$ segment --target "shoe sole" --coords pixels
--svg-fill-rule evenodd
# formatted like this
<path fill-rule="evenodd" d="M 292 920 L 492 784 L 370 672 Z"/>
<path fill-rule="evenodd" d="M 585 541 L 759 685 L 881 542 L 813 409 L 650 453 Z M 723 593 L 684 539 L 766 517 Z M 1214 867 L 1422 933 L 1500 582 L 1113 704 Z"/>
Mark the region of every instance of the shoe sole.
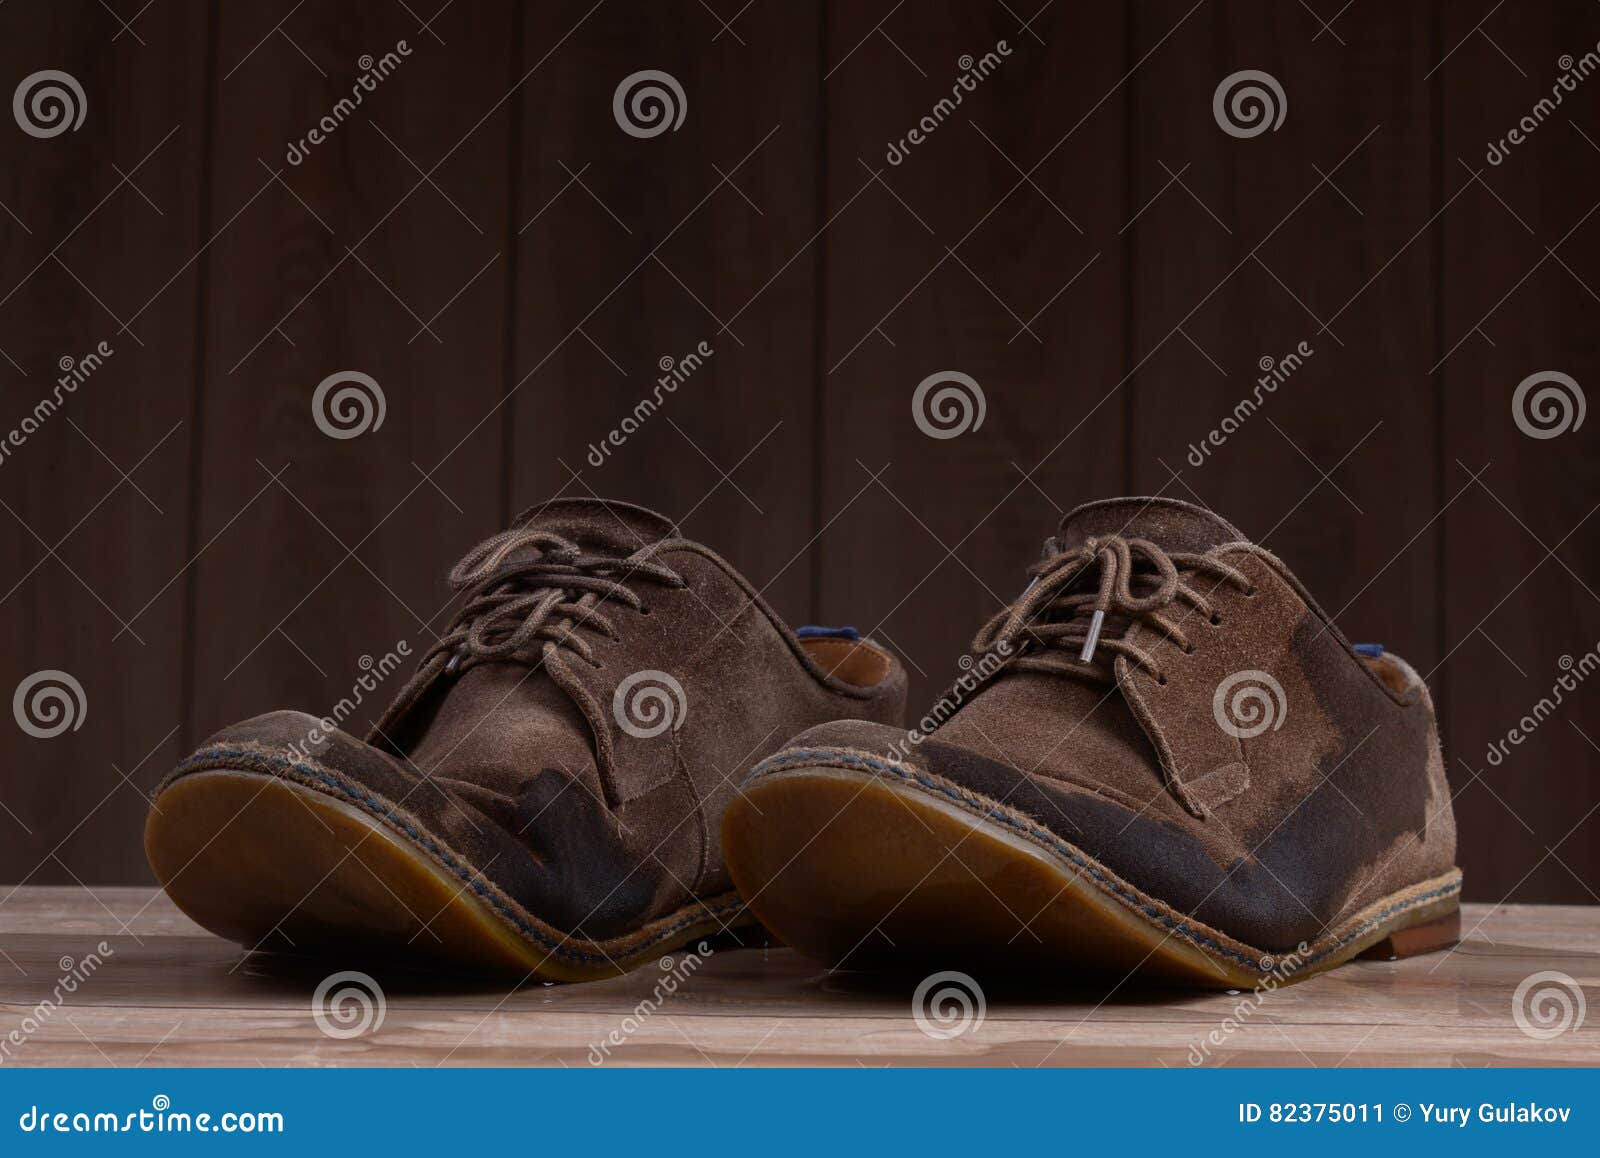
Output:
<path fill-rule="evenodd" d="M 327 794 L 289 781 L 242 771 L 208 770 L 184 775 L 159 794 L 145 829 L 145 852 L 160 884 L 180 910 L 206 929 L 251 949 L 376 957 L 404 964 L 559 981 L 591 980 L 619 975 L 698 938 L 754 921 L 732 892 L 692 904 L 626 935 L 599 941 L 561 932 L 528 913 L 446 848 L 429 851 L 367 811 Z"/>
<path fill-rule="evenodd" d="M 926 790 L 879 775 L 833 767 L 807 765 L 762 775 L 746 785 L 725 816 L 722 841 L 734 882 L 759 920 L 781 941 L 832 966 L 916 965 L 945 969 L 964 965 L 1119 980 L 1134 972 L 1147 981 L 1210 988 L 1250 988 L 1275 975 L 1282 982 L 1304 979 L 1360 956 L 1395 959 L 1452 946 L 1459 938 L 1459 871 L 1414 886 L 1374 904 L 1302 952 L 1282 953 L 1253 948 L 1170 910 L 1043 828 L 1026 835 Z"/>

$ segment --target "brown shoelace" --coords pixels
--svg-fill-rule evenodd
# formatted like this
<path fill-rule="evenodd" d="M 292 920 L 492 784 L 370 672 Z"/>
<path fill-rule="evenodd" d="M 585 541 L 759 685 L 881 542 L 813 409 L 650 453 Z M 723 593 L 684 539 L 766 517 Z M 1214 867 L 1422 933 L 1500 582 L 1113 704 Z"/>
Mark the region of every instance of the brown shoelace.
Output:
<path fill-rule="evenodd" d="M 454 672 L 475 663 L 523 656 L 538 641 L 547 659 L 556 648 L 564 648 L 590 664 L 597 664 L 590 643 L 579 631 L 592 631 L 614 640 L 618 630 L 600 608 L 608 602 L 648 615 L 648 609 L 629 583 L 641 578 L 677 589 L 688 585 L 675 571 L 650 557 L 678 541 L 664 539 L 625 556 L 585 553 L 575 542 L 552 532 L 529 528 L 514 528 L 489 538 L 471 550 L 452 570 L 448 579 L 453 589 L 470 593 L 450 629 L 430 651 L 427 660 L 442 652 L 452 655 L 446 670 Z"/>
<path fill-rule="evenodd" d="M 1108 680 L 1115 678 L 1108 664 L 1094 662 L 1098 653 L 1122 656 L 1146 669 L 1163 685 L 1167 679 L 1153 656 L 1123 637 L 1134 621 L 1150 626 L 1190 653 L 1194 647 L 1180 620 L 1166 610 L 1181 601 L 1215 627 L 1221 620 L 1207 595 L 1185 581 L 1185 573 L 1210 575 L 1253 595 L 1250 579 L 1236 567 L 1200 553 L 1168 552 L 1148 540 L 1114 534 L 1090 539 L 1074 551 L 1063 551 L 1055 539 L 1047 541 L 1045 557 L 1029 569 L 1031 582 L 1019 598 L 984 625 L 971 645 L 975 653 L 987 652 L 1003 642 L 1022 647 L 1009 666 L 1022 669 L 1063 670 L 1060 658 L 1043 655 L 1053 649 L 1076 649 L 1076 655 L 1067 668 Z M 1099 587 L 1075 591 L 1070 588 L 1093 567 L 1099 568 Z"/>

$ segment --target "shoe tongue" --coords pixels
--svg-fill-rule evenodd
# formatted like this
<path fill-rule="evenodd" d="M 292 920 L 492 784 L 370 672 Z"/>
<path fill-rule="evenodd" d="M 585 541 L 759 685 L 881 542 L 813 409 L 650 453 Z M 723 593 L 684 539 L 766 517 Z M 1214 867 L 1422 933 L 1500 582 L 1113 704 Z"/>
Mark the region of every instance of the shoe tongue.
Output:
<path fill-rule="evenodd" d="M 1203 553 L 1223 543 L 1248 541 L 1245 535 L 1221 517 L 1206 509 L 1180 500 L 1157 497 L 1131 497 L 1099 501 L 1078 507 L 1065 516 L 1058 531 L 1059 544 L 1066 550 L 1075 549 L 1091 538 L 1114 534 L 1129 538 L 1147 539 L 1166 551 Z"/>
<path fill-rule="evenodd" d="M 522 513 L 515 522 L 516 527 L 535 526 L 572 540 L 585 548 L 603 548 L 627 554 L 666 538 L 679 534 L 678 528 L 667 517 L 646 508 L 621 501 L 589 498 L 562 498 L 541 503 Z"/>
<path fill-rule="evenodd" d="M 586 768 L 594 759 L 589 725 L 569 696 L 541 669 L 519 660 L 476 664 L 449 683 L 428 728 L 410 754 L 417 766 L 442 776 L 488 787 L 516 784 L 542 767 Z M 680 532 L 664 515 L 626 502 L 588 498 L 562 498 L 540 503 L 517 516 L 514 528 L 536 527 L 572 541 L 584 550 L 611 556 L 625 556 Z M 535 548 L 523 547 L 509 561 L 531 554 Z M 494 727 L 480 726 L 493 716 Z"/>

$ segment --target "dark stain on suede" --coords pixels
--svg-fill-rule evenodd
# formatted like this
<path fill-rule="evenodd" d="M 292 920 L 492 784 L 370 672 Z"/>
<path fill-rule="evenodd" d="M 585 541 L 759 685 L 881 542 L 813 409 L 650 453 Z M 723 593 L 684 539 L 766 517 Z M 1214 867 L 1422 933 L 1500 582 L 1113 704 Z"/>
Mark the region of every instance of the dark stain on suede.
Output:
<path fill-rule="evenodd" d="M 560 770 L 544 769 L 522 788 L 515 801 L 511 828 L 530 849 L 540 866 L 532 884 L 537 893 L 533 908 L 558 928 L 579 932 L 594 940 L 625 933 L 645 919 L 653 901 L 655 872 L 642 865 L 627 848 L 617 820 L 584 786 Z"/>
<path fill-rule="evenodd" d="M 1288 949 L 1321 934 L 1324 923 L 1311 915 L 1292 892 L 1294 881 L 1280 882 L 1261 862 L 1245 860 L 1220 866 L 1193 834 L 1092 792 L 1076 789 L 1042 777 L 1029 776 L 1012 766 L 962 748 L 930 741 L 917 750 L 928 770 L 1023 813 L 1149 895 L 1205 923 L 1225 929 L 1247 943 L 1274 950 Z"/>

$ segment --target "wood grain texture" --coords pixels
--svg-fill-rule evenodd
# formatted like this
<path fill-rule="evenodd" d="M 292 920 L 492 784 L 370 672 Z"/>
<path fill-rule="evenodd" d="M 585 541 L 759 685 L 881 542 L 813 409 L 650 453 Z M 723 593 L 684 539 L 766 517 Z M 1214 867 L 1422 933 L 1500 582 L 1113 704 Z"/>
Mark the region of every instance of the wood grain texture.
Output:
<path fill-rule="evenodd" d="M 321 716 L 350 691 L 365 666 L 406 641 L 416 655 L 432 643 L 446 592 L 441 578 L 466 547 L 501 524 L 504 469 L 498 402 L 503 393 L 509 203 L 505 173 L 514 125 L 503 98 L 514 82 L 509 3 L 448 10 L 425 30 L 403 5 L 357 6 L 323 2 L 300 6 L 277 35 L 267 13 L 233 5 L 220 7 L 212 219 L 227 226 L 209 249 L 204 452 L 196 482 L 198 558 L 193 571 L 196 681 L 188 728 L 196 741 L 225 724 L 272 707 L 296 707 Z M 383 424 L 355 437 L 331 438 L 318 426 L 311 399 L 320 381 L 347 369 L 370 375 L 385 397 Z M 389 52 L 398 65 L 295 164 L 289 153 L 354 90 L 359 76 Z M 348 725 L 359 731 L 382 707 L 382 694 Z"/>
<path fill-rule="evenodd" d="M 1556 369 L 1594 394 L 1600 302 L 1600 87 L 1590 78 L 1541 111 L 1566 66 L 1600 42 L 1600 18 L 1588 0 L 1335 6 L 1170 0 L 1115 6 L 982 3 L 653 4 L 624 0 L 417 5 L 280 0 L 266 4 L 15 2 L 0 5 L 5 83 L 54 67 L 82 80 L 89 112 L 81 129 L 42 141 L 0 123 L 0 436 L 28 415 L 70 358 L 108 337 L 116 355 L 0 465 L 2 695 L 40 669 L 72 672 L 89 699 L 85 726 L 51 741 L 0 728 L 0 882 L 147 882 L 139 841 L 143 795 L 182 752 L 225 723 L 280 706 L 327 713 L 401 639 L 421 651 L 442 624 L 445 569 L 522 506 L 556 493 L 609 495 L 661 508 L 740 567 L 792 621 L 855 623 L 903 651 L 918 712 L 949 682 L 976 627 L 1007 598 L 1066 507 L 1116 493 L 1161 492 L 1208 502 L 1281 555 L 1353 638 L 1382 640 L 1415 663 L 1436 690 L 1470 898 L 1600 903 L 1600 742 L 1591 680 L 1544 712 L 1557 678 L 1600 642 L 1600 470 L 1594 420 L 1553 440 L 1527 437 L 1510 412 L 1518 382 Z M 386 396 L 383 427 L 354 439 L 327 438 L 312 420 L 311 391 L 341 369 L 372 374 Z M 986 394 L 984 425 L 954 439 L 926 437 L 910 413 L 917 384 L 947 369 L 972 375 Z M 1241 139 L 1218 126 L 1212 97 L 1223 78 L 1250 68 L 1274 75 L 1288 99 L 1280 129 Z M 653 138 L 624 133 L 612 104 L 623 78 L 648 69 L 672 74 L 686 95 L 683 124 Z M 1262 357 L 1280 360 L 1304 340 L 1315 352 L 1197 467 L 1188 453 L 1254 392 Z M 597 467 L 588 456 L 656 388 L 662 358 L 682 359 L 704 340 L 715 352 Z M 411 53 L 352 110 L 338 111 L 363 67 L 405 40 Z M 1536 710 L 1547 718 L 1495 765 L 1486 752 Z M 326 116 L 337 124 L 294 164 L 285 154 Z M 1004 41 L 1007 51 L 969 89 L 959 81 Z M 358 729 L 391 689 L 380 688 L 352 719 Z M 1526 140 L 1486 155 L 1528 116 Z"/>
<path fill-rule="evenodd" d="M 1206 1047 L 1207 1036 L 1248 997 L 1186 992 L 1054 992 L 977 978 L 985 993 L 985 1019 L 969 1033 L 941 1042 L 918 1031 L 910 998 L 918 979 L 828 973 L 785 949 L 712 951 L 603 1063 L 618 1065 L 1194 1065 L 1292 1065 L 1299 1066 L 1595 1064 L 1600 1061 L 1600 1030 L 1590 1023 L 1550 1040 L 1535 1040 L 1516 1028 L 1511 1005 L 1518 982 L 1539 969 L 1558 969 L 1589 986 L 1600 978 L 1600 923 L 1583 907 L 1466 906 L 1467 939 L 1456 951 L 1393 963 L 1359 962 L 1305 983 L 1271 991 L 1219 1045 Z M 204 934 L 147 889 L 78 890 L 29 888 L 0 917 L 0 1016 L 20 1020 L 55 983 L 64 956 L 80 962 L 104 940 L 109 951 L 84 985 L 6 1060 L 18 1065 L 591 1065 L 590 1052 L 650 997 L 661 975 L 654 967 L 611 981 L 566 986 L 474 987 L 373 969 L 387 1006 L 377 1031 L 345 1041 L 325 1037 L 311 1018 L 312 992 L 338 964 L 240 956 L 235 947 Z"/>
<path fill-rule="evenodd" d="M 1285 560 L 1352 638 L 1379 640 L 1418 664 L 1431 664 L 1436 643 L 1434 444 L 1432 249 L 1421 238 L 1430 217 L 1430 152 L 1435 125 L 1427 72 L 1431 47 L 1427 9 L 1416 5 L 1388 6 L 1324 33 L 1308 10 L 1296 5 L 1246 9 L 1176 2 L 1138 6 L 1138 43 L 1160 54 L 1134 78 L 1137 221 L 1130 225 L 1135 362 L 1126 385 L 1134 429 L 1130 465 L 1138 494 L 1160 492 L 1213 507 Z M 1226 78 L 1246 68 L 1269 74 L 1281 84 L 1280 126 L 1245 137 L 1230 136 L 1218 124 L 1213 97 Z M 1236 96 L 1255 82 L 1240 80 L 1222 90 Z"/>
<path fill-rule="evenodd" d="M 826 262 L 822 344 L 819 540 L 813 559 L 823 620 L 852 623 L 897 647 L 913 670 L 913 708 L 918 713 L 961 673 L 955 664 L 983 622 L 1015 596 L 1064 508 L 1123 487 L 1121 411 L 1088 413 L 1123 361 L 1125 286 L 1117 236 L 1127 192 L 1125 76 L 1130 63 L 1125 21 L 1113 8 L 1050 8 L 1031 25 L 1005 9 L 946 4 L 915 10 L 884 4 L 830 4 L 824 54 L 827 111 Z M 930 437 L 915 421 L 912 402 L 919 383 L 943 371 L 968 375 L 983 393 L 985 412 L 923 417 L 946 437 Z"/>
<path fill-rule="evenodd" d="M 817 13 L 803 5 L 756 5 L 725 27 L 706 9 L 614 7 L 580 1 L 527 9 L 524 54 L 529 77 L 520 90 L 525 144 L 518 159 L 518 296 L 513 320 L 514 374 L 506 407 L 513 434 L 512 506 L 519 509 L 555 494 L 623 499 L 659 510 L 733 562 L 784 614 L 802 622 L 810 604 L 809 570 L 790 564 L 809 535 L 815 381 L 813 318 L 817 293 Z M 631 136 L 618 124 L 613 99 L 626 80 L 640 71 L 666 72 L 682 90 L 682 125 L 650 136 Z M 646 80 L 624 90 L 630 96 L 650 87 Z"/>
<path fill-rule="evenodd" d="M 1594 402 L 1600 351 L 1594 320 L 1600 307 L 1600 182 L 1594 181 L 1600 87 L 1579 83 L 1552 116 L 1491 165 L 1489 144 L 1503 142 L 1557 85 L 1563 55 L 1582 58 L 1600 38 L 1594 14 L 1581 4 L 1553 4 L 1489 19 L 1454 4 L 1444 8 L 1441 53 L 1455 49 L 1435 74 L 1446 115 L 1442 144 L 1441 345 L 1433 377 L 1442 384 L 1442 477 L 1445 493 L 1441 650 L 1430 677 L 1443 680 L 1459 823 L 1477 844 L 1474 895 L 1493 901 L 1510 894 L 1589 904 L 1600 898 L 1600 729 L 1596 728 L 1595 687 L 1577 683 L 1600 641 L 1600 470 L 1592 418 L 1579 429 L 1548 439 L 1524 435 L 1512 413 L 1517 384 L 1543 370 L 1569 374 Z M 1532 733 L 1493 764 L 1487 752 L 1514 728 Z M 1556 689 L 1563 676 L 1577 691 Z"/>
<path fill-rule="evenodd" d="M 25 679 L 41 670 L 65 671 L 81 685 L 87 708 L 75 729 L 48 740 L 27 735 L 7 716 L 0 768 L 0 877 L 7 881 L 130 880 L 146 875 L 135 834 L 148 805 L 141 794 L 181 752 L 188 619 L 181 585 L 167 586 L 187 558 L 191 458 L 200 443 L 195 419 L 197 310 L 203 285 L 190 261 L 203 239 L 207 130 L 208 27 L 203 8 L 158 6 L 127 33 L 93 2 L 0 8 L 0 63 L 7 93 L 35 71 L 52 67 L 81 79 L 84 96 L 81 127 L 39 140 L 13 122 L 9 99 L 0 144 L 0 428 L 26 441 L 8 447 L 0 473 L 0 645 L 5 702 Z M 102 365 L 85 377 L 87 365 L 107 349 Z"/>

